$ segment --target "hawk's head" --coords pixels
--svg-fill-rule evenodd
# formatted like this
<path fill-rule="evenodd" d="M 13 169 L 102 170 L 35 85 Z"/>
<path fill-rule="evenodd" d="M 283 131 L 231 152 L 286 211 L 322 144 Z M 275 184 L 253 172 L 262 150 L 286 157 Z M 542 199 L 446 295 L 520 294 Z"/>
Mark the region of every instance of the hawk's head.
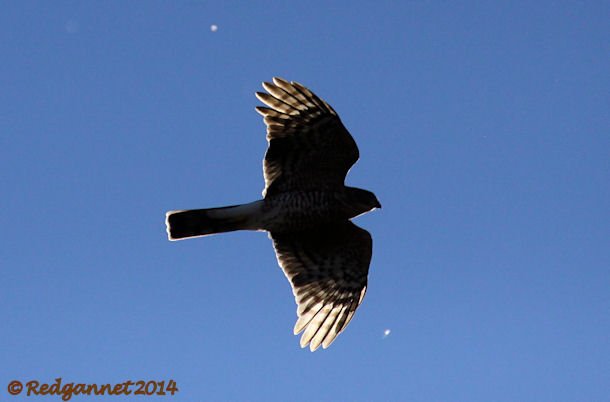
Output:
<path fill-rule="evenodd" d="M 346 187 L 346 205 L 349 211 L 349 218 L 357 216 L 370 211 L 376 208 L 381 208 L 381 205 L 377 198 L 373 192 L 362 189 L 350 187 Z"/>

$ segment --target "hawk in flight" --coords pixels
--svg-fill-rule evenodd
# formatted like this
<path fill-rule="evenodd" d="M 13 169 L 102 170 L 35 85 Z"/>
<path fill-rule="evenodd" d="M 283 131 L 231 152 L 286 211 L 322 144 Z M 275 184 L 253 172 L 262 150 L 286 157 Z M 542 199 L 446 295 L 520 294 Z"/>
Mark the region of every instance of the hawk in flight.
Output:
<path fill-rule="evenodd" d="M 345 175 L 359 157 L 357 145 L 332 107 L 301 84 L 273 77 L 273 83 L 262 83 L 267 93 L 257 92 L 255 96 L 267 106 L 255 108 L 264 118 L 267 129 L 268 148 L 263 161 L 265 184 L 263 199 L 251 203 L 217 208 L 171 211 L 165 215 L 169 241 L 239 230 L 256 230 L 269 232 L 279 264 L 290 282 L 297 305 L 298 318 L 294 328 L 295 335 L 304 331 L 300 342 L 301 348 L 309 345 L 312 352 L 321 346 L 326 349 L 347 326 L 366 293 L 368 271 L 372 253 L 372 239 L 368 232 L 352 223 L 350 219 L 382 206 L 372 192 L 344 185 Z"/>

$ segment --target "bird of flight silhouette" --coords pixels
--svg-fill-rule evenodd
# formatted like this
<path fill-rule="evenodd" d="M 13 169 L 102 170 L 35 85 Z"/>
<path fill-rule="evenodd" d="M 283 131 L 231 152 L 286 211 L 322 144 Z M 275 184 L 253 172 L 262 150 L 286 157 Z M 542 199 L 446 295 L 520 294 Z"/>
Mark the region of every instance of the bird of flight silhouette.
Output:
<path fill-rule="evenodd" d="M 263 163 L 265 184 L 263 199 L 245 204 L 217 208 L 171 211 L 166 214 L 167 233 L 170 240 L 177 240 L 239 230 L 256 230 L 269 232 L 279 264 L 290 282 L 297 305 L 298 318 L 294 328 L 295 335 L 303 332 L 300 345 L 314 351 L 321 346 L 326 349 L 348 325 L 366 292 L 368 272 L 372 254 L 372 238 L 368 232 L 352 223 L 350 219 L 381 206 L 375 195 L 366 190 L 345 186 L 344 181 L 349 169 L 360 158 L 357 145 L 332 107 L 301 84 L 273 77 L 273 83 L 262 83 L 267 93 L 257 92 L 255 96 L 266 105 L 255 108 L 264 118 L 267 129 L 268 146 Z"/>

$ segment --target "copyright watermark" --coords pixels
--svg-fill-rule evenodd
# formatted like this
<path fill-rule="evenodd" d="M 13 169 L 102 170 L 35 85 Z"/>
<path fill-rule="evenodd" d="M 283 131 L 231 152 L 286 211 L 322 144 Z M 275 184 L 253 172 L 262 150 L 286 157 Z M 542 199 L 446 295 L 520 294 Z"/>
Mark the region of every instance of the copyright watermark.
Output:
<path fill-rule="evenodd" d="M 156 381 L 152 380 L 148 381 L 141 380 L 137 381 L 128 380 L 120 383 L 108 384 L 99 384 L 93 383 L 89 384 L 69 382 L 63 383 L 62 378 L 58 377 L 53 383 L 43 383 L 39 381 L 33 380 L 23 383 L 17 380 L 10 381 L 7 387 L 8 393 L 15 396 L 22 394 L 26 396 L 45 395 L 54 395 L 61 396 L 62 401 L 69 401 L 73 396 L 84 395 L 140 395 L 149 396 L 156 395 L 160 396 L 169 395 L 173 395 L 179 391 L 176 382 L 171 379 L 167 381 Z"/>

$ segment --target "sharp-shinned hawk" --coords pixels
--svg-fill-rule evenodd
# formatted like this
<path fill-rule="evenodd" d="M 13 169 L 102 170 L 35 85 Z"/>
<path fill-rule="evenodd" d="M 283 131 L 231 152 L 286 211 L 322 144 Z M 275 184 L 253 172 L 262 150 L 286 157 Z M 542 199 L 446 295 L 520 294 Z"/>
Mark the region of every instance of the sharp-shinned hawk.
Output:
<path fill-rule="evenodd" d="M 382 206 L 372 192 L 344 185 L 345 175 L 359 157 L 357 145 L 332 107 L 301 84 L 273 77 L 273 83 L 262 83 L 267 93 L 257 92 L 256 97 L 268 106 L 255 108 L 264 117 L 269 145 L 263 163 L 265 186 L 262 199 L 251 203 L 218 208 L 172 211 L 165 214 L 169 240 L 176 240 L 238 230 L 259 230 L 269 232 L 280 265 L 291 284 L 298 308 L 294 334 L 304 331 L 300 341 L 301 347 L 309 346 L 313 352 L 321 345 L 326 349 L 347 326 L 366 293 L 368 271 L 372 253 L 372 240 L 369 233 L 352 223 L 349 219 Z"/>

